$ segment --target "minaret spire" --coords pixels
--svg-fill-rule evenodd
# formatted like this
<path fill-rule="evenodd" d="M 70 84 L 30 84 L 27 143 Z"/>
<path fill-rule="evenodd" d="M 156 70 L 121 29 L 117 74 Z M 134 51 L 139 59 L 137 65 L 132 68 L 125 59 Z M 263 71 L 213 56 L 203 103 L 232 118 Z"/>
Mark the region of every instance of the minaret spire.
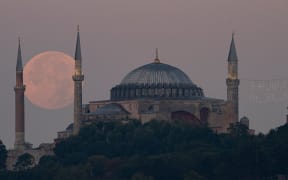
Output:
<path fill-rule="evenodd" d="M 16 84 L 14 88 L 15 94 L 15 141 L 14 148 L 18 150 L 23 150 L 27 148 L 26 146 L 25 139 L 25 117 L 24 98 L 25 86 L 23 83 L 23 74 L 22 57 L 21 52 L 20 37 L 18 40 L 18 50 L 16 68 Z"/>
<path fill-rule="evenodd" d="M 233 123 L 238 122 L 239 118 L 239 86 L 240 82 L 238 78 L 238 60 L 235 43 L 234 37 L 234 33 L 232 33 L 232 40 L 231 40 L 229 52 L 228 57 L 228 76 L 226 80 L 227 88 L 227 101 L 228 101 L 232 102 L 233 108 L 234 117 L 231 123 Z"/>
<path fill-rule="evenodd" d="M 80 36 L 80 28 L 78 24 L 77 29 L 77 36 L 76 45 L 75 56 L 75 60 L 80 60 L 81 61 L 82 60 L 81 51 Z"/>
<path fill-rule="evenodd" d="M 155 52 L 155 56 L 154 63 L 160 63 L 158 51 L 158 48 L 156 48 Z"/>
<path fill-rule="evenodd" d="M 23 71 L 22 59 L 21 48 L 21 41 L 19 36 L 18 41 L 18 51 L 17 58 L 16 71 L 18 72 L 19 71 Z"/>
<path fill-rule="evenodd" d="M 232 40 L 231 41 L 230 48 L 228 57 L 228 61 L 238 61 L 237 53 L 234 39 L 234 34 L 235 34 L 233 31 L 232 36 Z"/>
<path fill-rule="evenodd" d="M 77 37 L 76 41 L 75 58 L 75 70 L 74 74 L 72 78 L 74 82 L 74 117 L 73 130 L 73 134 L 76 135 L 78 134 L 81 127 L 82 115 L 82 81 L 84 80 L 84 76 L 82 73 L 82 61 L 81 50 L 80 39 L 79 24 L 77 27 Z"/>

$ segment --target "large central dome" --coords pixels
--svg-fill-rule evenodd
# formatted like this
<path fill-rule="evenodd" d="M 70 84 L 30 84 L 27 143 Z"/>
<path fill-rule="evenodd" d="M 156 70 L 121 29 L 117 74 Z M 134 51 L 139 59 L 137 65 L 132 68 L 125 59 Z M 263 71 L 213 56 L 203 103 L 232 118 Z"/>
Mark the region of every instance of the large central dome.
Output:
<path fill-rule="evenodd" d="M 163 99 L 187 99 L 205 97 L 202 89 L 193 83 L 190 79 L 184 72 L 177 68 L 167 64 L 161 63 L 157 57 L 154 63 L 147 64 L 136 69 L 127 74 L 123 79 L 119 85 L 117 85 L 111 89 L 111 100 L 124 100 L 144 98 Z"/>
<path fill-rule="evenodd" d="M 177 68 L 169 65 L 168 64 L 158 63 L 152 63 L 145 65 L 138 68 L 134 70 L 127 74 L 121 82 L 122 85 L 137 84 L 155 85 L 160 84 L 168 84 L 166 85 L 172 84 L 176 85 L 177 84 L 189 85 L 193 85 L 192 81 L 190 79 L 184 72 Z"/>

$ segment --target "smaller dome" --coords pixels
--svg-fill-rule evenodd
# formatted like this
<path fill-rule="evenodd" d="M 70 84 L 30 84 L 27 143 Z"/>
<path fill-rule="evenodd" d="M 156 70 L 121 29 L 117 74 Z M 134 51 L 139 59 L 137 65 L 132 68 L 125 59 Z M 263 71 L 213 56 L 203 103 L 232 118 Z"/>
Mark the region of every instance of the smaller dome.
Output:
<path fill-rule="evenodd" d="M 248 118 L 245 116 L 240 119 L 240 124 L 242 124 L 249 128 L 249 120 L 250 122 L 249 118 Z"/>

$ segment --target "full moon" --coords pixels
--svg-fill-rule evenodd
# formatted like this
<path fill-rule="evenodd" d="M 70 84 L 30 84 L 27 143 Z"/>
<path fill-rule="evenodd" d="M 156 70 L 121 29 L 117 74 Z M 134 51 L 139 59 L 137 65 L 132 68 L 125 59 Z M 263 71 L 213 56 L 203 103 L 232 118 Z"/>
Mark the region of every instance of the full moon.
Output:
<path fill-rule="evenodd" d="M 25 65 L 24 70 L 24 83 L 26 86 L 25 96 L 28 98 L 31 103 L 39 107 L 46 109 L 58 109 L 63 108 L 68 105 L 72 103 L 73 99 L 73 92 L 74 94 L 72 77 L 74 66 L 74 59 L 68 55 L 61 52 L 53 51 L 48 51 L 39 54 L 35 56 Z"/>

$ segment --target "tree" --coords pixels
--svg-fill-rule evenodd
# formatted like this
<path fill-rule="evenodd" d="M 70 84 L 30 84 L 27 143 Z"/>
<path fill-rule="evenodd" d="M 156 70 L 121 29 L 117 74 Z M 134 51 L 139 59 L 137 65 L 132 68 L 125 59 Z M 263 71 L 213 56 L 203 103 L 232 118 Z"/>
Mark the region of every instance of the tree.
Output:
<path fill-rule="evenodd" d="M 88 169 L 90 176 L 95 177 L 102 177 L 104 174 L 106 169 L 105 169 L 107 165 L 106 166 L 107 158 L 104 156 L 91 156 L 88 160 Z"/>
<path fill-rule="evenodd" d="M 247 126 L 238 122 L 234 124 L 231 124 L 228 130 L 229 130 L 230 134 L 234 137 L 240 137 L 247 136 L 248 134 L 248 130 L 249 130 Z"/>
<path fill-rule="evenodd" d="M 6 167 L 7 152 L 5 145 L 3 144 L 1 140 L 0 141 L 0 170 L 3 169 L 7 168 Z"/>
<path fill-rule="evenodd" d="M 21 155 L 17 158 L 16 164 L 15 162 L 14 166 L 14 170 L 19 171 L 23 171 L 27 170 L 31 168 L 35 165 L 35 161 L 34 157 L 30 154 L 29 153 L 25 153 Z"/>
<path fill-rule="evenodd" d="M 207 180 L 205 178 L 201 176 L 196 172 L 192 170 L 190 171 L 184 175 L 184 180 Z"/>
<path fill-rule="evenodd" d="M 142 173 L 136 173 L 132 176 L 131 180 L 154 180 L 154 178 L 150 176 L 146 176 Z"/>

